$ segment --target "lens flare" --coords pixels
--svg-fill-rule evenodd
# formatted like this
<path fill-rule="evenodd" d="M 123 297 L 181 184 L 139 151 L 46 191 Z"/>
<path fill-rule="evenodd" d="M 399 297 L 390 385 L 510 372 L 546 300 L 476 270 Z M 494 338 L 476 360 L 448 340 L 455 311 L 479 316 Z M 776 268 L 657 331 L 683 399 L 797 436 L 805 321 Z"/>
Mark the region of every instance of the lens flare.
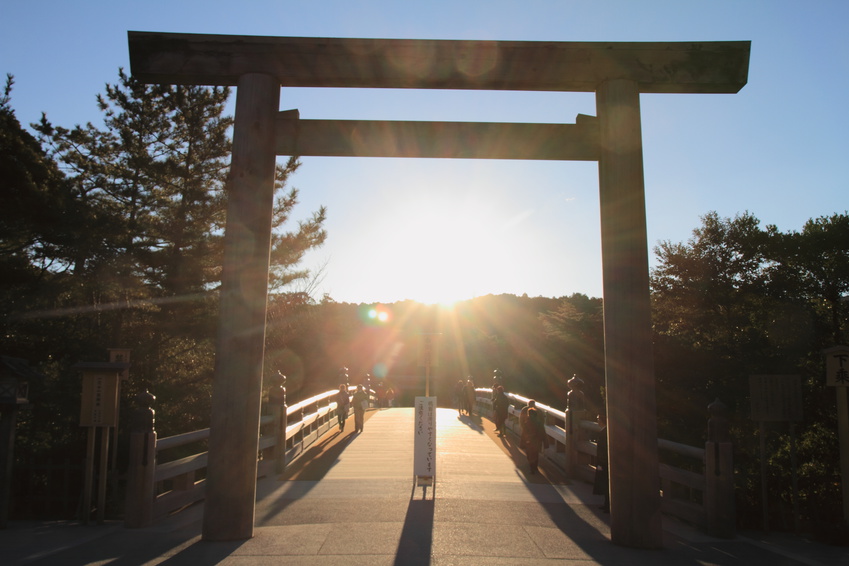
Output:
<path fill-rule="evenodd" d="M 372 369 L 372 373 L 375 377 L 383 379 L 388 375 L 388 368 L 387 364 L 380 362 L 376 363 Z"/>
<path fill-rule="evenodd" d="M 365 323 L 371 325 L 384 325 L 390 322 L 392 318 L 392 314 L 390 308 L 381 304 L 374 305 L 363 305 L 360 309 L 359 317 Z"/>

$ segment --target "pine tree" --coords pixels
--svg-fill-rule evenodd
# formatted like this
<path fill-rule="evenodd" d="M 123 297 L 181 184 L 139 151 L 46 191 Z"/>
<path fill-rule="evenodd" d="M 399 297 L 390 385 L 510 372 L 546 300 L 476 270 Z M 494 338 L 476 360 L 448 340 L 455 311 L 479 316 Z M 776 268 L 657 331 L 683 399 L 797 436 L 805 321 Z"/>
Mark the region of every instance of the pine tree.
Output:
<path fill-rule="evenodd" d="M 10 104 L 13 79 L 10 74 L 0 104 L 0 192 L 3 204 L 0 208 L 0 298 L 0 320 L 4 329 L 0 344 L 4 352 L 21 357 L 30 357 L 40 349 L 40 345 L 49 341 L 50 328 L 26 316 L 33 311 L 56 309 L 57 298 L 66 295 L 71 285 L 67 268 L 76 246 L 75 231 L 85 220 L 85 212 L 74 197 L 73 187 L 54 161 L 41 148 L 37 139 L 21 127 Z"/>
<path fill-rule="evenodd" d="M 68 129 L 54 126 L 45 117 L 35 127 L 67 173 L 80 201 L 91 217 L 69 268 L 85 289 L 75 298 L 99 320 L 105 341 L 134 345 L 134 374 L 139 388 L 146 383 L 162 399 L 175 404 L 157 409 L 158 422 L 185 431 L 189 421 L 204 422 L 214 354 L 211 345 L 217 321 L 217 290 L 220 283 L 232 119 L 225 112 L 230 89 L 192 86 L 144 85 L 120 71 L 119 80 L 96 99 L 105 119 L 102 129 L 89 124 Z M 298 191 L 284 186 L 300 164 L 294 157 L 278 167 L 269 284 L 273 291 L 286 292 L 294 282 L 310 279 L 311 273 L 296 267 L 306 251 L 324 242 L 324 207 L 290 231 L 284 230 L 298 199 Z"/>
<path fill-rule="evenodd" d="M 22 128 L 10 105 L 13 77 L 8 74 L 4 93 L 0 100 L 0 191 L 3 197 L 3 205 L 0 211 L 0 258 L 4 265 L 4 276 L 9 276 L 12 272 L 29 272 L 37 277 L 44 269 L 58 270 L 53 262 L 64 253 L 59 249 L 67 248 L 68 242 L 67 232 L 63 223 L 71 218 L 73 203 L 67 192 L 64 176 L 55 163 L 41 148 L 36 139 Z"/>

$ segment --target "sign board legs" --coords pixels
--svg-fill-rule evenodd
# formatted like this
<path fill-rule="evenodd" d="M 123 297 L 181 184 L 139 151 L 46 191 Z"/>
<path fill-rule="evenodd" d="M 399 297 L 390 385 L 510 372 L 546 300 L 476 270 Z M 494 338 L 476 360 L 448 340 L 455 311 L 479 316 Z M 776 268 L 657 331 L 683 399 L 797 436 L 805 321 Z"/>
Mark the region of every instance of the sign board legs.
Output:
<path fill-rule="evenodd" d="M 96 454 L 98 431 L 100 436 L 99 449 L 98 477 L 97 484 L 96 520 L 98 524 L 102 524 L 105 520 L 106 495 L 109 455 L 109 449 L 110 427 L 104 426 L 89 426 L 87 434 L 87 444 L 85 462 L 82 513 L 82 520 L 84 524 L 88 524 L 90 520 L 91 504 L 94 482 L 94 470 Z"/>

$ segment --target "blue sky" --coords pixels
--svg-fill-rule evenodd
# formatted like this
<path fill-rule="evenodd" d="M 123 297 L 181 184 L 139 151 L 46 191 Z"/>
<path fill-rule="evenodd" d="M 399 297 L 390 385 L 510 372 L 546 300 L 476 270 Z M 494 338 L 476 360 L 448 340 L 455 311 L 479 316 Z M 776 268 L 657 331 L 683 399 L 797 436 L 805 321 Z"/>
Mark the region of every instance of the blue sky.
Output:
<path fill-rule="evenodd" d="M 371 1 L 124 1 L 0 0 L 0 72 L 15 75 L 12 105 L 24 125 L 38 120 L 43 110 L 57 126 L 101 121 L 94 97 L 117 78 L 118 67 L 128 68 L 127 30 L 245 35 L 554 41 L 753 41 L 748 84 L 736 95 L 641 95 L 649 248 L 662 240 L 685 241 L 709 210 L 730 218 L 746 210 L 784 231 L 800 229 L 806 220 L 849 210 L 849 105 L 849 2 L 842 0 L 631 1 L 577 0 Z M 461 160 L 318 158 L 303 158 L 303 167 L 291 183 L 302 191 L 297 215 L 303 219 L 320 205 L 328 205 L 328 244 L 307 256 L 307 266 L 323 273 L 311 291 L 348 302 L 391 302 L 408 298 L 431 303 L 497 292 L 557 297 L 579 292 L 601 297 L 601 274 L 597 167 L 595 163 Z M 302 118 L 574 123 L 577 113 L 596 115 L 592 94 L 324 89 L 284 89 L 280 109 L 298 108 Z"/>

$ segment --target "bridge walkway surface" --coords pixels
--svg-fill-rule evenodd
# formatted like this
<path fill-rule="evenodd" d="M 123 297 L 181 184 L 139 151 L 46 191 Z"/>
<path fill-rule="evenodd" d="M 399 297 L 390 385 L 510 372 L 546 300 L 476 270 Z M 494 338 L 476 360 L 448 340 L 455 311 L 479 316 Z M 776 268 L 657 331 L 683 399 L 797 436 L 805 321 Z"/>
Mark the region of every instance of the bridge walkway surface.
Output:
<path fill-rule="evenodd" d="M 540 473 L 532 475 L 514 437 L 496 438 L 490 420 L 458 415 L 456 410 L 438 408 L 436 481 L 434 487 L 415 486 L 413 475 L 413 408 L 369 410 L 363 433 L 354 434 L 352 417 L 343 432 L 331 431 L 290 465 L 282 476 L 261 479 L 258 483 L 254 538 L 235 542 L 210 542 L 201 540 L 202 503 L 147 529 L 126 529 L 119 523 L 91 526 L 62 523 L 40 524 L 13 523 L 0 533 L 0 564 L 68 565 L 81 564 L 256 565 L 265 564 L 373 566 L 388 565 L 573 565 L 606 564 L 713 565 L 849 565 L 849 549 L 815 544 L 793 537 L 714 539 L 664 517 L 664 549 L 637 550 L 614 545 L 609 540 L 608 516 L 600 508 L 601 498 L 591 494 L 591 485 L 568 481 L 557 469 L 544 463 Z"/>

